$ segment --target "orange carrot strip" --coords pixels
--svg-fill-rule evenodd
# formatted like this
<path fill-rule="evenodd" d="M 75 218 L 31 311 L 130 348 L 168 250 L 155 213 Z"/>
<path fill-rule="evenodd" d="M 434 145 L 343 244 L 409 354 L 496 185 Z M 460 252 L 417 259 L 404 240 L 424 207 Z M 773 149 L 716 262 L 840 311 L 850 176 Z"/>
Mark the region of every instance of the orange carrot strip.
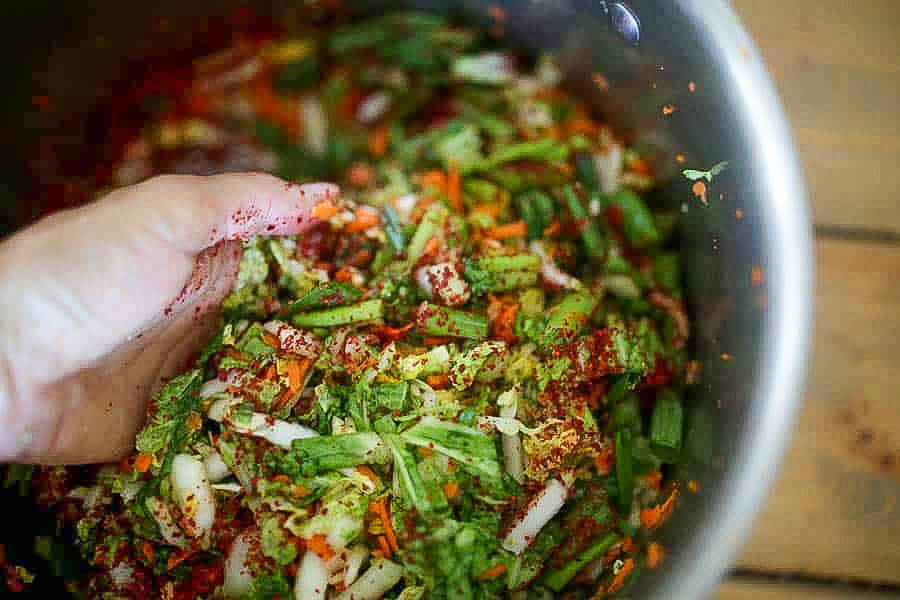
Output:
<path fill-rule="evenodd" d="M 450 499 L 454 498 L 459 492 L 459 484 L 454 481 L 450 481 L 445 483 L 443 487 L 444 492 L 447 498 Z"/>
<path fill-rule="evenodd" d="M 148 453 L 140 453 L 136 458 L 134 462 L 134 469 L 140 473 L 144 473 L 148 471 L 153 461 L 153 455 Z"/>
<path fill-rule="evenodd" d="M 366 465 L 361 465 L 356 467 L 357 472 L 358 472 L 377 485 L 379 483 L 379 479 L 372 469 Z"/>
<path fill-rule="evenodd" d="M 372 227 L 376 226 L 380 223 L 380 219 L 378 213 L 370 209 L 363 207 L 358 207 L 355 212 L 355 220 L 344 227 L 344 231 L 348 233 L 354 233 L 363 231 Z"/>
<path fill-rule="evenodd" d="M 527 223 L 523 220 L 519 220 L 503 225 L 488 229 L 485 233 L 488 238 L 499 240 L 526 236 L 527 231 Z"/>
<path fill-rule="evenodd" d="M 426 383 L 431 387 L 435 389 L 446 389 L 449 385 L 449 377 L 445 374 L 439 374 L 435 375 L 430 375 L 426 376 Z"/>
<path fill-rule="evenodd" d="M 651 542 L 647 548 L 647 564 L 651 569 L 655 568 L 661 564 L 665 556 L 665 551 L 662 545 L 658 542 Z"/>
<path fill-rule="evenodd" d="M 155 557 L 155 551 L 152 544 L 148 541 L 144 541 L 141 545 L 141 549 L 145 557 L 148 561 L 153 562 Z"/>
<path fill-rule="evenodd" d="M 642 525 L 648 529 L 654 529 L 662 524 L 672 512 L 674 508 L 675 501 L 678 495 L 677 487 L 668 498 L 660 505 L 650 508 L 642 508 L 640 514 L 640 518 Z"/>
<path fill-rule="evenodd" d="M 324 201 L 313 206 L 311 213 L 314 218 L 321 220 L 328 220 L 338 212 L 338 208 L 328 201 Z"/>
<path fill-rule="evenodd" d="M 506 572 L 507 568 L 504 564 L 499 564 L 480 573 L 476 578 L 477 579 L 483 581 L 493 579 L 501 575 Z"/>
<path fill-rule="evenodd" d="M 451 164 L 448 170 L 447 177 L 447 183 L 446 187 L 448 199 L 454 210 L 458 213 L 462 213 L 463 209 L 461 189 L 461 177 L 459 172 L 454 165 Z"/>
<path fill-rule="evenodd" d="M 326 561 L 333 557 L 335 553 L 328 543 L 325 535 L 321 534 L 317 534 L 306 540 L 307 547 L 317 554 L 323 561 Z"/>
<path fill-rule="evenodd" d="M 380 549 L 383 554 L 385 558 L 390 558 L 392 554 L 391 550 L 389 546 L 389 542 L 387 540 L 386 536 L 382 535 L 377 537 Z"/>
<path fill-rule="evenodd" d="M 494 203 L 488 204 L 483 204 L 475 206 L 472 210 L 471 213 L 481 214 L 492 217 L 498 217 L 502 209 L 501 205 Z"/>
<path fill-rule="evenodd" d="M 389 146 L 390 131 L 386 125 L 380 125 L 375 127 L 370 136 L 368 142 L 368 148 L 371 155 L 377 158 L 379 158 L 385 155 Z"/>
<path fill-rule="evenodd" d="M 391 549 L 396 552 L 399 548 L 396 535 L 389 517 L 385 499 L 383 498 L 370 503 L 370 511 L 376 514 L 382 522 L 385 532 L 388 541 Z"/>
<path fill-rule="evenodd" d="M 606 592 L 611 594 L 622 588 L 628 576 L 634 568 L 634 560 L 630 558 L 624 561 L 622 566 L 618 573 L 615 576 L 610 584 L 607 588 Z"/>
<path fill-rule="evenodd" d="M 433 187 L 438 191 L 445 194 L 447 193 L 447 177 L 444 172 L 437 170 L 431 170 L 425 172 L 420 175 L 420 182 L 423 187 Z"/>

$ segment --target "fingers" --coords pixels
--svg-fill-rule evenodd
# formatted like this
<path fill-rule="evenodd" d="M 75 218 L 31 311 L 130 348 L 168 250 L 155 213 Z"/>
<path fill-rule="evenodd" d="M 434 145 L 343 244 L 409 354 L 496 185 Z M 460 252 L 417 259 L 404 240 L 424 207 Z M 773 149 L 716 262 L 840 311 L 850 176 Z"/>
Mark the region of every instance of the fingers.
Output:
<path fill-rule="evenodd" d="M 300 185 L 287 182 L 273 176 L 259 173 L 238 173 L 205 177 L 191 176 L 161 176 L 111 194 L 105 202 L 123 209 L 126 195 L 128 208 L 148 216 L 142 226 L 183 252 L 194 253 L 223 241 L 245 239 L 257 235 L 291 235 L 301 233 L 314 223 L 312 208 L 318 204 L 336 199 L 340 190 L 333 184 L 317 183 Z"/>

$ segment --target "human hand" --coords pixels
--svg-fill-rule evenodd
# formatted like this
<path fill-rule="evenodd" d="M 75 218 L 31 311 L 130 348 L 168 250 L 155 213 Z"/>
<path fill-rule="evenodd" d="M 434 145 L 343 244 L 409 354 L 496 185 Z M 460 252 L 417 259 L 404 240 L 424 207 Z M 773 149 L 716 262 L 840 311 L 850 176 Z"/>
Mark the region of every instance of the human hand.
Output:
<path fill-rule="evenodd" d="M 230 174 L 207 177 L 163 176 L 113 192 L 93 204 L 49 216 L 0 244 L 0 460 L 48 464 L 102 462 L 117 459 L 131 451 L 136 433 L 143 423 L 147 400 L 163 380 L 178 373 L 214 332 L 218 306 L 232 287 L 240 261 L 240 240 L 255 235 L 289 235 L 301 233 L 315 222 L 310 208 L 339 194 L 337 188 L 329 184 L 294 185 L 265 174 Z"/>

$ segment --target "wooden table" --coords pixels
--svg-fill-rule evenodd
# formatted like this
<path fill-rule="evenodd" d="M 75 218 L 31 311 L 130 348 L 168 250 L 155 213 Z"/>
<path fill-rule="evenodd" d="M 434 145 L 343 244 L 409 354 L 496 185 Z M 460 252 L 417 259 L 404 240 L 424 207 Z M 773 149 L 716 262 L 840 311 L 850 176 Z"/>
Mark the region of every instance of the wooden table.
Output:
<path fill-rule="evenodd" d="M 800 420 L 780 478 L 731 579 L 722 585 L 717 596 L 721 600 L 769 600 L 817 598 L 831 600 L 900 598 L 900 402 L 900 388 L 896 376 L 900 371 L 900 84 L 900 0 L 732 0 L 762 50 L 780 90 L 804 163 L 817 234 L 817 320 L 810 377 Z"/>

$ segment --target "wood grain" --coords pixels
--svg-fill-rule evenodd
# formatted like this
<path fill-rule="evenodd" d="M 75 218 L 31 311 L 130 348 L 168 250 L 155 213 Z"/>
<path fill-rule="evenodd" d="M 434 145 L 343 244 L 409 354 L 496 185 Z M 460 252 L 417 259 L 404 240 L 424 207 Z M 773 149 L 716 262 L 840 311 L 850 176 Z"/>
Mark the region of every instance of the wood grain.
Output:
<path fill-rule="evenodd" d="M 896 0 L 865 0 L 854 2 L 843 0 L 733 0 L 733 4 L 759 45 L 777 84 L 793 127 L 806 174 L 814 216 L 817 223 L 900 231 L 900 211 L 897 206 L 895 191 L 900 183 L 900 172 L 895 163 L 900 149 L 900 3 Z"/>
<path fill-rule="evenodd" d="M 755 528 L 755 532 L 740 560 L 740 566 L 768 572 L 798 573 L 900 584 L 900 409 L 897 378 L 900 347 L 900 247 L 841 241 L 818 241 L 817 328 L 807 394 L 798 427 L 776 488 Z"/>
<path fill-rule="evenodd" d="M 862 590 L 840 586 L 833 586 L 817 584 L 803 584 L 784 582 L 760 581 L 750 581 L 742 580 L 726 582 L 722 585 L 715 596 L 715 600 L 900 600 L 900 594 L 885 592 Z"/>

